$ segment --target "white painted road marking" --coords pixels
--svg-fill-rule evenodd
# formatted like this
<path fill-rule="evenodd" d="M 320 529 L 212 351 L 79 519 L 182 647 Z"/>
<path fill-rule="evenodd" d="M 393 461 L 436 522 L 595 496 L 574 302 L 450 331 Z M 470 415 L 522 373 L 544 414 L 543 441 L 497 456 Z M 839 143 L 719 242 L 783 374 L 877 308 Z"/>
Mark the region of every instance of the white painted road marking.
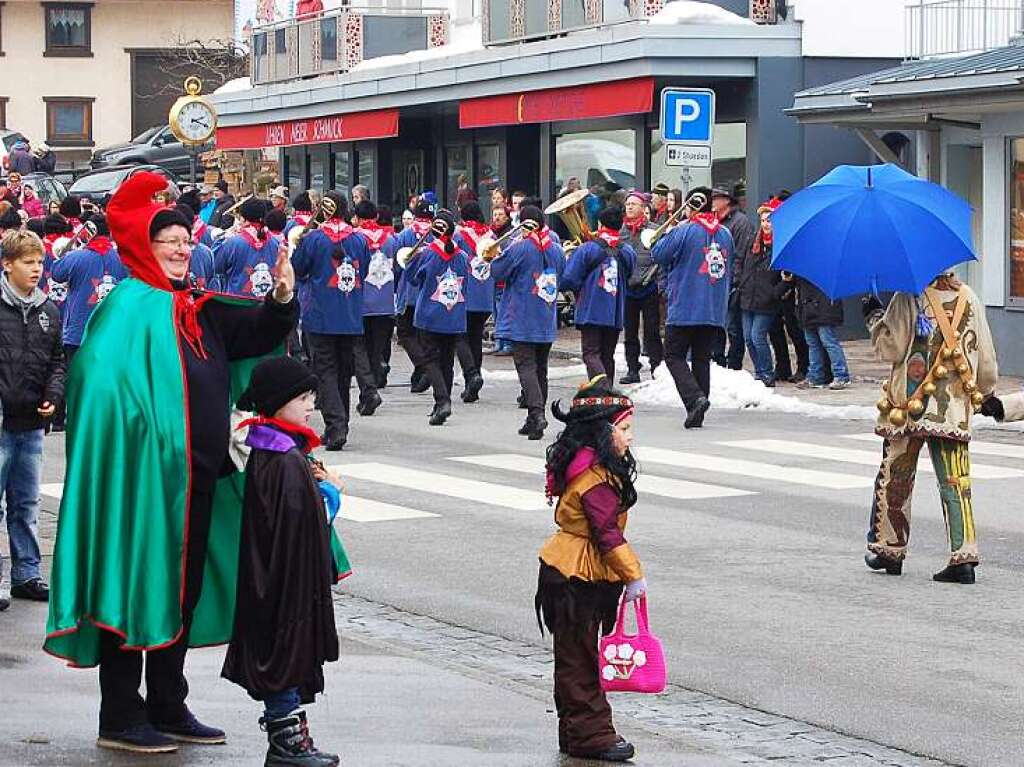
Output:
<path fill-rule="evenodd" d="M 785 440 L 767 439 L 756 439 L 718 442 L 715 444 L 746 450 L 769 452 L 778 456 L 798 456 L 878 467 L 881 460 L 881 450 L 873 451 L 831 447 L 816 444 Z M 1024 471 L 996 466 L 976 464 L 972 462 L 971 469 L 972 477 L 982 479 L 1001 479 L 1018 478 L 1024 476 Z M 919 471 L 934 473 L 930 460 L 924 459 L 919 462 Z"/>
<path fill-rule="evenodd" d="M 680 500 L 687 500 L 754 495 L 753 491 L 742 490 L 721 486 L 649 475 L 641 473 L 637 481 L 637 488 L 639 492 Z M 542 459 L 518 454 L 493 454 L 477 456 L 455 457 L 448 459 L 469 464 L 530 474 L 539 478 L 544 476 L 546 462 Z"/>
<path fill-rule="evenodd" d="M 969 444 L 969 450 L 971 454 L 985 455 L 1024 460 L 1024 444 L 1018 445 L 972 439 Z M 881 445 L 881 437 L 872 433 L 843 435 L 845 438 L 864 442 L 871 442 Z M 1020 436 L 1024 443 L 1024 435 Z"/>

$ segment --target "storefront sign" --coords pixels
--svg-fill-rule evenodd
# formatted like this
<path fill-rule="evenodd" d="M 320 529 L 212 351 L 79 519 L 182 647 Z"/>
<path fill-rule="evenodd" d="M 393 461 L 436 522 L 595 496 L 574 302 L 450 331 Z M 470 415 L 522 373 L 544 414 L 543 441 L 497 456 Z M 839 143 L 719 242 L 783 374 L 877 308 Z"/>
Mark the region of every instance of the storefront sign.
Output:
<path fill-rule="evenodd" d="M 654 80 L 650 77 L 566 88 L 551 89 L 479 98 L 459 102 L 460 128 L 465 129 L 505 125 L 599 118 L 650 112 L 653 104 Z"/>
<path fill-rule="evenodd" d="M 394 137 L 398 135 L 398 125 L 399 109 L 387 109 L 375 111 L 335 115 L 317 118 L 240 126 L 218 127 L 216 134 L 216 145 L 218 149 L 251 149 Z"/>

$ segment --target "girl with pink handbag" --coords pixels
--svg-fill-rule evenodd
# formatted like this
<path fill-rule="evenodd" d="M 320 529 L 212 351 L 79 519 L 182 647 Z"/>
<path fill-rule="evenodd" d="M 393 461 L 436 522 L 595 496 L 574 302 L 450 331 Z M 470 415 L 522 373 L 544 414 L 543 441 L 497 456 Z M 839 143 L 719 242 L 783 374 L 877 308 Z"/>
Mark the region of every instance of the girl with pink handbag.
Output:
<path fill-rule="evenodd" d="M 559 529 L 541 548 L 538 587 L 535 603 L 538 615 L 554 638 L 554 698 L 558 717 L 560 750 L 570 756 L 607 761 L 627 761 L 634 756 L 634 747 L 616 733 L 599 672 L 598 638 L 612 630 L 621 594 L 625 604 L 642 596 L 647 589 L 640 562 L 623 534 L 629 510 L 636 502 L 636 462 L 629 449 L 633 436 L 633 401 L 614 389 L 603 374 L 579 388 L 567 413 L 557 401 L 551 408 L 553 416 L 567 425 L 547 451 L 547 491 L 549 502 L 557 496 L 555 521 Z"/>

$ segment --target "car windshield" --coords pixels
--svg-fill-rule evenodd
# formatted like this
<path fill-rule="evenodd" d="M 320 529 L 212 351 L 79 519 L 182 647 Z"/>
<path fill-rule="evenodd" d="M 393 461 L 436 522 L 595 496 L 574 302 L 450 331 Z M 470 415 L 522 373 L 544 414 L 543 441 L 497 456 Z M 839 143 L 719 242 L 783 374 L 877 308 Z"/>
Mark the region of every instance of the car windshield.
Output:
<path fill-rule="evenodd" d="M 144 144 L 160 130 L 162 126 L 154 126 L 144 131 L 140 134 L 132 139 L 130 143 L 137 144 Z"/>
<path fill-rule="evenodd" d="M 75 181 L 70 190 L 71 194 L 76 194 L 84 192 L 93 192 L 108 191 L 113 189 L 120 184 L 130 171 L 130 169 L 123 169 L 115 171 L 92 174 L 82 177 Z"/>

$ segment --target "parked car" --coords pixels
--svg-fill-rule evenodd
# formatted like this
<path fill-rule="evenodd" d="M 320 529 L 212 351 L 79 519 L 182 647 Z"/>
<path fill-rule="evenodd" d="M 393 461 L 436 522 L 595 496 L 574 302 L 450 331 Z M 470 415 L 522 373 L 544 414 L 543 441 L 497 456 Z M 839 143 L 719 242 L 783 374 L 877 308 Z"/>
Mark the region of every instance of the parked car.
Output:
<path fill-rule="evenodd" d="M 161 166 L 181 176 L 187 175 L 190 169 L 190 150 L 178 140 L 167 126 L 156 126 L 145 131 L 128 142 L 97 149 L 93 154 L 90 165 L 94 169 L 133 164 L 151 164 Z M 212 144 L 198 149 L 199 153 L 212 148 Z"/>
<path fill-rule="evenodd" d="M 170 183 L 177 186 L 178 182 L 177 176 L 169 170 L 154 164 L 142 164 L 140 165 L 119 165 L 90 172 L 77 178 L 68 190 L 70 194 L 89 199 L 95 203 L 105 207 L 112 195 L 123 182 L 138 172 L 149 171 L 158 173 L 166 177 Z"/>
<path fill-rule="evenodd" d="M 30 184 L 35 190 L 38 196 L 42 201 L 47 206 L 51 200 L 61 201 L 68 196 L 68 191 L 64 184 L 56 178 L 50 175 L 42 173 L 33 173 L 22 176 L 22 184 Z"/>

